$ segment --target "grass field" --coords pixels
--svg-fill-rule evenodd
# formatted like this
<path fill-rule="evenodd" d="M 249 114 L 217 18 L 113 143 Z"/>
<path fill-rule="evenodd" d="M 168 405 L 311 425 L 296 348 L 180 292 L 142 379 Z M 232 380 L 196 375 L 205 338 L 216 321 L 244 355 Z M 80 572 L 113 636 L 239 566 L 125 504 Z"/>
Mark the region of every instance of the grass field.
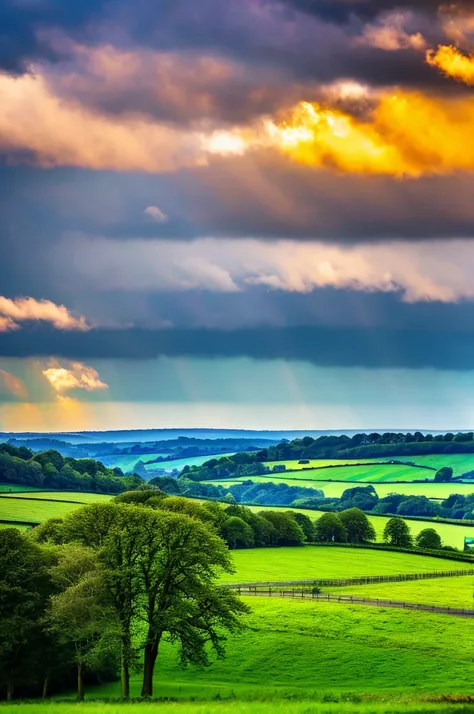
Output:
<path fill-rule="evenodd" d="M 3 498 L 26 499 L 41 499 L 47 501 L 55 500 L 77 502 L 84 504 L 89 503 L 106 501 L 110 500 L 113 496 L 106 494 L 83 492 L 57 491 L 37 491 L 33 493 L 23 492 L 12 493 L 10 494 L 5 494 L 0 497 L 0 503 Z"/>
<path fill-rule="evenodd" d="M 28 521 L 40 523 L 50 518 L 63 517 L 68 513 L 86 503 L 108 501 L 113 497 L 103 494 L 93 494 L 77 492 L 37 492 L 30 494 L 20 492 L 13 495 L 5 494 L 0 500 L 0 519 L 11 521 Z M 52 500 L 56 498 L 61 501 Z"/>
<path fill-rule="evenodd" d="M 464 576 L 463 577 L 435 579 L 431 580 L 394 583 L 378 583 L 370 585 L 350 586 L 339 588 L 324 588 L 324 590 L 337 594 L 349 594 L 359 597 L 389 599 L 413 603 L 419 603 L 467 609 L 474 609 L 474 576 Z"/>
<path fill-rule="evenodd" d="M 433 527 L 440 535 L 444 544 L 463 549 L 464 545 L 464 537 L 474 537 L 474 526 L 455 525 L 433 521 L 407 520 L 412 536 L 415 537 L 423 528 Z M 313 520 L 321 516 L 323 512 L 306 509 L 295 509 L 260 506 L 249 506 L 250 509 L 257 512 L 264 510 L 293 510 L 298 511 L 307 515 Z M 378 543 L 383 541 L 383 532 L 389 516 L 369 516 L 368 517 L 375 529 Z"/>
<path fill-rule="evenodd" d="M 288 714 L 472 714 L 472 709 L 469 705 L 451 704 L 402 703 L 397 696 L 397 702 L 380 704 L 372 702 L 359 704 L 345 702 L 329 703 L 318 703 L 313 700 L 299 701 L 274 700 L 265 702 L 256 701 L 198 702 L 187 703 L 183 702 L 161 703 L 152 702 L 126 703 L 85 702 L 78 704 L 72 702 L 64 703 L 39 702 L 34 704 L 28 703 L 16 704 L 13 711 L 19 714 L 69 714 L 76 711 L 81 714 Z M 6 710 L 9 705 L 3 704 Z"/>
<path fill-rule="evenodd" d="M 462 570 L 474 566 L 474 559 L 472 566 L 468 563 L 453 561 L 415 554 L 363 549 L 354 549 L 318 546 L 302 546 L 304 547 L 261 548 L 232 551 L 236 572 L 223 578 L 224 582 L 236 582 L 277 581 L 305 579 L 359 577 L 374 575 L 385 575 L 430 572 L 446 570 Z"/>
<path fill-rule="evenodd" d="M 394 460 L 409 461 L 424 466 L 428 466 L 438 469 L 444 466 L 451 466 L 453 469 L 454 476 L 459 476 L 469 471 L 474 470 L 474 453 L 472 454 L 443 454 L 421 455 L 406 455 L 361 459 L 362 458 L 354 459 L 354 468 L 358 462 L 371 464 L 377 462 Z M 303 470 L 311 467 L 315 468 L 326 467 L 333 465 L 337 465 L 341 466 L 352 463 L 350 459 L 346 458 L 344 459 L 311 459 L 309 464 L 299 464 L 297 460 L 290 460 L 274 462 L 265 462 L 269 467 L 284 464 L 287 469 L 292 469 Z M 388 478 L 381 478 L 382 481 L 399 479 L 395 474 L 397 469 L 401 469 L 400 474 L 406 468 L 411 469 L 414 467 L 405 467 L 398 465 L 388 465 L 379 467 L 388 476 L 394 474 Z M 430 470 L 418 469 L 418 475 L 414 479 L 434 478 L 434 472 L 430 474 Z"/>
<path fill-rule="evenodd" d="M 292 693 L 301 699 L 314 695 L 319 701 L 327 693 L 401 693 L 411 696 L 440 692 L 471 692 L 474 675 L 474 629 L 463 619 L 434 614 L 306 601 L 257 598 L 246 599 L 253 611 L 248 618 L 248 629 L 241 634 L 229 636 L 227 657 L 203 671 L 191 666 L 183 671 L 178 667 L 175 648 L 165 642 L 160 649 L 156 678 L 156 695 L 181 697 L 203 697 L 228 696 L 232 691 L 238 698 L 255 696 L 261 698 Z M 90 696 L 119 696 L 119 683 L 111 683 L 90 689 Z M 132 682 L 132 696 L 139 692 L 140 676 L 134 675 Z"/>
<path fill-rule="evenodd" d="M 378 483 L 378 482 L 411 481 L 428 479 L 432 480 L 436 472 L 426 469 L 420 469 L 412 466 L 400 465 L 379 464 L 367 465 L 341 465 L 336 468 L 326 467 L 322 468 L 310 469 L 308 463 L 305 468 L 298 468 L 298 478 L 306 478 L 309 480 L 325 480 L 352 481 Z M 347 460 L 340 463 L 347 464 Z M 285 462 L 289 469 L 288 462 Z"/>
<path fill-rule="evenodd" d="M 474 493 L 474 481 L 471 483 L 413 483 L 396 484 L 388 483 L 376 483 L 374 487 L 379 497 L 383 497 L 392 492 L 409 495 L 423 495 L 435 499 L 443 499 L 454 493 L 466 495 Z M 345 482 L 341 483 L 328 481 L 302 480 L 304 477 L 294 473 L 288 474 L 273 474 L 269 476 L 254 476 L 250 477 L 253 482 L 272 483 L 283 483 L 293 486 L 322 489 L 326 497 L 339 498 L 346 489 L 359 485 L 363 486 L 367 484 L 349 483 Z M 203 481 L 203 483 L 229 487 L 241 481 L 250 480 L 249 477 L 242 477 L 234 480 L 222 481 Z M 306 471 L 304 476 L 310 475 Z M 308 472 L 314 474 L 319 472 Z"/>

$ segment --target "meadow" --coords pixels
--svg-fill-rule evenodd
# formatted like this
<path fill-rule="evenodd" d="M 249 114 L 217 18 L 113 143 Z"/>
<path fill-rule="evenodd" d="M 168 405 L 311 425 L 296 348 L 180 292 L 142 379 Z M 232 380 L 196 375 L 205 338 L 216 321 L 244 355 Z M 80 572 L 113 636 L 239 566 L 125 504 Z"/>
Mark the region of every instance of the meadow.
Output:
<path fill-rule="evenodd" d="M 78 492 L 43 492 L 37 491 L 32 493 L 17 492 L 10 494 L 3 494 L 0 498 L 0 520 L 13 522 L 22 521 L 40 523 L 50 518 L 61 518 L 82 505 L 89 503 L 107 501 L 113 497 L 103 494 L 97 494 Z"/>
<path fill-rule="evenodd" d="M 474 609 L 474 576 L 462 576 L 462 577 L 390 583 L 375 583 L 370 585 L 347 586 L 339 588 L 323 588 L 324 592 L 330 592 L 334 594 L 348 594 L 360 597 L 388 599 L 412 603 L 420 603 L 466 609 Z"/>
<path fill-rule="evenodd" d="M 296 473 L 282 474 L 274 474 L 267 476 L 240 477 L 235 479 L 218 481 L 212 480 L 201 482 L 206 484 L 221 485 L 225 487 L 229 487 L 239 482 L 251 479 L 254 483 L 284 483 L 291 486 L 298 486 L 323 490 L 325 497 L 332 497 L 339 498 L 345 490 L 354 486 L 368 484 L 363 484 L 329 481 L 321 481 L 313 477 L 319 471 L 304 473 L 308 480 L 303 480 L 304 477 Z M 411 496 L 424 495 L 431 499 L 444 499 L 453 493 L 467 495 L 474 492 L 474 481 L 470 483 L 404 483 L 400 484 L 384 483 L 374 483 L 374 488 L 380 498 L 394 492 Z M 314 474 L 312 479 L 308 478 L 310 474 Z"/>
<path fill-rule="evenodd" d="M 139 460 L 145 464 L 146 471 L 151 471 L 159 469 L 163 469 L 171 472 L 176 468 L 179 472 L 187 465 L 191 466 L 194 465 L 199 466 L 211 459 L 216 457 L 211 454 L 200 456 L 176 459 L 169 461 L 148 464 L 146 463 L 161 456 L 166 457 L 170 455 L 168 452 L 157 452 L 148 454 L 137 454 L 113 455 L 102 458 L 103 462 L 108 466 L 121 468 L 125 473 L 131 471 Z M 227 453 L 217 454 L 217 458 L 232 455 Z"/>
<path fill-rule="evenodd" d="M 466 569 L 474 566 L 474 558 L 472 564 L 463 562 L 409 553 L 328 546 L 302 546 L 300 547 L 260 548 L 232 551 L 233 559 L 236 572 L 223 578 L 224 582 L 237 583 L 314 579 L 323 578 L 343 578 L 429 572 Z"/>
<path fill-rule="evenodd" d="M 299 464 L 297 460 L 286 460 L 274 462 L 265 462 L 271 468 L 276 465 L 285 465 L 286 469 L 299 470 L 337 466 L 342 467 L 348 464 L 348 468 L 355 469 L 353 478 L 357 479 L 357 471 L 365 468 L 356 464 L 361 463 L 375 465 L 367 467 L 375 477 L 379 477 L 375 480 L 386 481 L 403 479 L 407 480 L 434 479 L 434 471 L 396 464 L 380 464 L 381 461 L 386 462 L 393 460 L 408 461 L 421 466 L 429 466 L 436 469 L 446 466 L 451 466 L 455 477 L 474 469 L 474 453 L 469 454 L 442 454 L 420 455 L 404 455 L 363 459 L 359 458 L 355 459 L 353 465 L 350 458 L 340 459 L 310 459 L 308 464 Z"/>
<path fill-rule="evenodd" d="M 464 537 L 474 537 L 474 526 L 463 525 L 461 520 L 459 525 L 434 521 L 427 521 L 404 518 L 409 526 L 412 536 L 415 537 L 422 530 L 429 527 L 434 527 L 441 537 L 443 544 L 458 548 L 462 550 L 464 547 Z M 309 509 L 299 508 L 292 509 L 288 508 L 280 508 L 265 506 L 248 506 L 252 511 L 275 510 L 298 511 L 308 516 L 313 520 L 323 515 L 323 512 Z M 384 529 L 389 516 L 379 516 L 366 514 L 375 529 L 377 542 L 382 542 Z"/>
<path fill-rule="evenodd" d="M 320 701 L 325 694 L 388 694 L 403 693 L 418 696 L 443 692 L 471 693 L 474 674 L 474 630 L 463 619 L 422 612 L 370 608 L 332 603 L 251 597 L 245 599 L 253 610 L 247 621 L 247 630 L 229 637 L 226 657 L 204 670 L 191 666 L 183 670 L 178 666 L 176 648 L 165 642 L 160 650 L 156 676 L 156 696 L 210 698 L 230 696 L 232 692 L 238 698 L 263 698 L 289 696 L 301 699 L 314 697 Z M 108 683 L 89 690 L 89 697 L 119 697 L 119 683 Z M 132 676 L 132 697 L 139 692 L 140 676 Z"/>

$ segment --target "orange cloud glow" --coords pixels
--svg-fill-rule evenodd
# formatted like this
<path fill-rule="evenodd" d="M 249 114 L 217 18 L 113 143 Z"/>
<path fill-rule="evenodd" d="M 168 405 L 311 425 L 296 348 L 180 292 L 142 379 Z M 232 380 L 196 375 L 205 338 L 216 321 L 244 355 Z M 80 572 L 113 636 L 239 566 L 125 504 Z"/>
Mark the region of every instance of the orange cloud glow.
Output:
<path fill-rule="evenodd" d="M 436 50 L 429 50 L 426 55 L 426 60 L 429 65 L 437 68 L 446 76 L 469 85 L 474 85 L 474 54 L 466 55 L 451 45 L 439 45 Z"/>
<path fill-rule="evenodd" d="M 32 297 L 11 299 L 0 296 L 0 332 L 4 332 L 19 329 L 19 323 L 26 321 L 43 321 L 48 322 L 58 329 L 67 330 L 74 330 L 85 331 L 90 329 L 84 317 L 80 316 L 75 317 L 64 305 L 58 305 L 48 300 L 37 300 Z"/>
<path fill-rule="evenodd" d="M 275 145 L 296 161 L 318 167 L 332 168 L 348 173 L 365 173 L 415 177 L 425 174 L 445 174 L 460 170 L 474 171 L 474 148 L 471 139 L 474 122 L 474 98 L 468 97 L 449 99 L 426 97 L 419 93 L 400 92 L 394 95 L 382 96 L 368 121 L 358 119 L 340 110 L 327 109 L 316 104 L 302 103 L 297 107 L 289 121 L 281 123 L 269 123 L 267 129 Z"/>
<path fill-rule="evenodd" d="M 54 361 L 50 367 L 42 371 L 43 374 L 49 382 L 55 392 L 59 394 L 74 389 L 83 389 L 87 391 L 103 390 L 108 388 L 108 385 L 101 380 L 97 371 L 78 362 L 73 362 L 69 364 L 67 368 Z"/>

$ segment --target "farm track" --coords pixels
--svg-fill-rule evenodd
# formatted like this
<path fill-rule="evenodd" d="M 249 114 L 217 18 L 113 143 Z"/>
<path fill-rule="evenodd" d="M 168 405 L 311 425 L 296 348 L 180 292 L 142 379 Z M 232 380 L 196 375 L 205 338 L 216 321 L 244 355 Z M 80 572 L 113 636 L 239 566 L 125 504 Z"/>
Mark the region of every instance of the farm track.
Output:
<path fill-rule="evenodd" d="M 309 601 L 335 602 L 349 604 L 363 605 L 375 607 L 415 610 L 466 618 L 470 619 L 474 617 L 474 610 L 454 608 L 389 600 L 363 598 L 359 598 L 348 595 L 316 594 L 303 590 L 299 591 L 283 591 L 273 592 L 270 590 L 269 592 L 259 591 L 260 592 L 250 591 L 241 593 L 242 595 L 256 597 L 268 597 Z"/>

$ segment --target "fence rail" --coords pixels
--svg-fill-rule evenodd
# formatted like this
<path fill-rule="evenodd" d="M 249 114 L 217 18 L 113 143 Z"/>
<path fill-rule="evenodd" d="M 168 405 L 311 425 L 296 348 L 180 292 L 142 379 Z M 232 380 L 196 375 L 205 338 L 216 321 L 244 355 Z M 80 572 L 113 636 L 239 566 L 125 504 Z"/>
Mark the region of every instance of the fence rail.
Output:
<path fill-rule="evenodd" d="M 394 608 L 426 611 L 435 613 L 468 618 L 474 618 L 474 610 L 405 602 L 392 600 L 357 597 L 349 595 L 336 595 L 328 593 L 323 594 L 317 593 L 302 589 L 294 589 L 286 591 L 280 590 L 274 592 L 270 587 L 267 591 L 255 591 L 251 590 L 243 592 L 239 592 L 239 594 L 250 596 L 276 597 L 315 601 L 336 602 L 340 603 L 364 605 L 369 606 Z"/>
<path fill-rule="evenodd" d="M 419 580 L 474 575 L 474 569 L 468 569 L 458 570 L 441 571 L 380 576 L 371 576 L 351 578 L 335 579 L 319 579 L 276 581 L 272 581 L 245 583 L 229 583 L 225 585 L 229 588 L 239 590 L 255 590 L 258 588 L 267 588 L 294 585 L 304 585 L 316 587 L 340 587 L 348 585 L 360 585 L 377 583 L 413 581 Z"/>

